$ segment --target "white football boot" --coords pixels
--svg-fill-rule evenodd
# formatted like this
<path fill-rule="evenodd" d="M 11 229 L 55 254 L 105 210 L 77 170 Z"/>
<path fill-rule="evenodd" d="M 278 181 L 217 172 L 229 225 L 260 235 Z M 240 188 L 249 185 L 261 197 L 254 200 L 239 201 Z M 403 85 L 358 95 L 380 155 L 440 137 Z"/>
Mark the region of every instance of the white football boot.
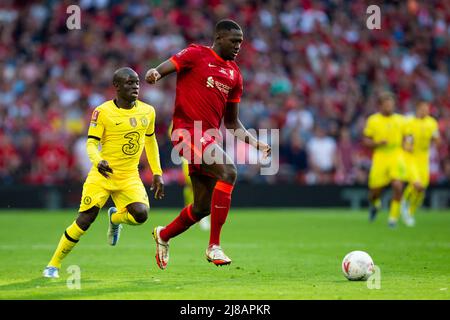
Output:
<path fill-rule="evenodd" d="M 410 227 L 414 227 L 415 225 L 415 221 L 414 216 L 411 215 L 409 204 L 405 201 L 402 201 L 402 205 L 401 210 L 402 219 L 406 226 Z"/>
<path fill-rule="evenodd" d="M 113 246 L 117 245 L 117 244 L 119 240 L 121 231 L 123 227 L 121 224 L 115 225 L 117 224 L 112 223 L 111 218 L 113 213 L 117 212 L 117 208 L 113 207 L 108 208 L 109 226 L 107 236 L 109 245 Z"/>
<path fill-rule="evenodd" d="M 59 269 L 55 267 L 49 266 L 48 266 L 44 269 L 43 274 L 43 276 L 47 278 L 59 278 Z"/>
<path fill-rule="evenodd" d="M 233 261 L 227 256 L 226 256 L 221 247 L 217 245 L 211 245 L 213 246 L 209 246 L 206 250 L 206 259 L 210 262 L 214 263 L 217 266 L 227 265 L 231 263 Z"/>
<path fill-rule="evenodd" d="M 157 264 L 159 268 L 164 270 L 167 266 L 169 259 L 169 243 L 165 241 L 160 238 L 160 231 L 165 227 L 160 226 L 156 227 L 155 227 L 152 233 L 154 239 L 156 243 L 156 252 L 155 256 Z"/>

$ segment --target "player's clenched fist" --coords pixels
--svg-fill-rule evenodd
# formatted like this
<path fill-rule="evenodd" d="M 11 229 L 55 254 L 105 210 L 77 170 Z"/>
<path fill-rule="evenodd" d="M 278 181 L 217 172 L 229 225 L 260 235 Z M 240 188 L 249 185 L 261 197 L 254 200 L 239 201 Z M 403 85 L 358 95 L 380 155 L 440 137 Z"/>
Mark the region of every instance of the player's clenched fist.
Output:
<path fill-rule="evenodd" d="M 159 80 L 161 77 L 160 73 L 155 69 L 153 68 L 147 71 L 145 78 L 146 82 L 150 84 L 155 84 L 157 80 Z"/>
<path fill-rule="evenodd" d="M 111 168 L 106 160 L 102 160 L 98 162 L 97 168 L 100 174 L 102 174 L 105 178 L 109 178 L 108 171 L 109 173 L 113 173 L 113 172 L 112 168 Z"/>

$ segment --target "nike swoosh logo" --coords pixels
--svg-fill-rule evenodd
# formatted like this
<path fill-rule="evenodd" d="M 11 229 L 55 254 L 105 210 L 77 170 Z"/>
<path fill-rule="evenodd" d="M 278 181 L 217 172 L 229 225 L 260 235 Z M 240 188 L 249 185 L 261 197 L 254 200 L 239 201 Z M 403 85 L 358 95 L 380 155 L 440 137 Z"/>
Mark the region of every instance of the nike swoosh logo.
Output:
<path fill-rule="evenodd" d="M 223 206 L 219 206 L 215 205 L 215 208 L 220 209 L 224 209 L 228 207 Z"/>
<path fill-rule="evenodd" d="M 211 67 L 217 67 L 217 66 L 210 63 L 208 63 L 208 66 Z"/>
<path fill-rule="evenodd" d="M 124 122 L 119 122 L 121 123 L 116 123 L 116 125 L 119 125 L 123 123 Z"/>

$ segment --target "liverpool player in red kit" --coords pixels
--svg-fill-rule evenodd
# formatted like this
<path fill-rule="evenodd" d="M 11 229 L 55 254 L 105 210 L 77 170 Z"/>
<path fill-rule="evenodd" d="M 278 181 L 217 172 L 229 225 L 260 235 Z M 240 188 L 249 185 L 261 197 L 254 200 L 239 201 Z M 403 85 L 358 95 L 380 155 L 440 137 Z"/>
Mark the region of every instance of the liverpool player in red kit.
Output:
<path fill-rule="evenodd" d="M 239 68 L 234 61 L 240 49 L 243 39 L 243 34 L 239 25 L 231 20 L 221 20 L 215 25 L 214 42 L 212 46 L 191 45 L 173 56 L 155 68 L 148 70 L 146 74 L 146 82 L 153 84 L 170 73 L 177 72 L 177 84 L 172 136 L 173 143 L 177 147 L 182 146 L 183 150 L 179 153 L 189 161 L 189 168 L 194 194 L 194 203 L 184 208 L 179 215 L 165 227 L 157 226 L 153 232 L 156 243 L 156 260 L 159 268 L 166 269 L 169 258 L 169 240 L 185 231 L 205 216 L 211 214 L 211 224 L 209 245 L 206 251 L 207 260 L 217 265 L 226 265 L 231 263 L 231 259 L 225 255 L 220 245 L 220 234 L 222 226 L 225 222 L 230 208 L 231 196 L 237 175 L 236 167 L 233 162 L 213 137 L 204 131 L 218 130 L 223 118 L 226 129 L 232 129 L 236 137 L 262 151 L 264 157 L 270 156 L 271 149 L 269 145 L 256 139 L 244 127 L 238 117 L 240 99 L 243 89 L 243 81 Z M 209 148 L 214 148 L 215 159 L 219 158 L 223 161 L 205 161 Z"/>

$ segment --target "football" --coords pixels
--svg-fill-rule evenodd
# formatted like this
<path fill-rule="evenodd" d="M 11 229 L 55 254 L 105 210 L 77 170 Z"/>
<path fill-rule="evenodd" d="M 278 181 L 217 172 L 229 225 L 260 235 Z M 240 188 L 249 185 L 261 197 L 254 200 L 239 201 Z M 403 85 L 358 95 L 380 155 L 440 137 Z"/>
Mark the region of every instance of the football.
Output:
<path fill-rule="evenodd" d="M 349 280 L 355 281 L 362 280 L 366 280 L 373 274 L 374 270 L 374 264 L 372 259 L 369 254 L 363 251 L 352 251 L 345 256 L 342 262 L 342 270 L 345 276 Z"/>

